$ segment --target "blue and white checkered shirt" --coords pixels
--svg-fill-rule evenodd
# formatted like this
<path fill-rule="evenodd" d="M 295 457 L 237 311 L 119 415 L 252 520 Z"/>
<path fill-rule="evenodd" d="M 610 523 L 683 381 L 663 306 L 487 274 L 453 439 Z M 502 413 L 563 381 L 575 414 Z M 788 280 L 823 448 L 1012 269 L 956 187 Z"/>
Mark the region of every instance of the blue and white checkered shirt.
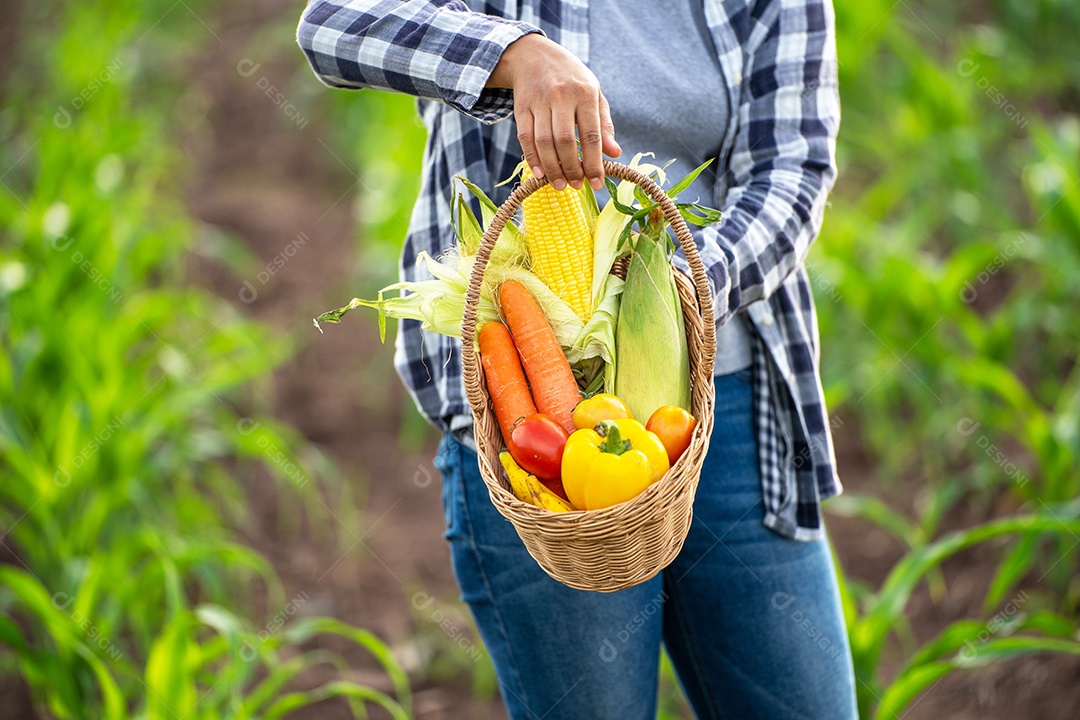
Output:
<path fill-rule="evenodd" d="M 753 326 L 753 385 L 766 526 L 788 537 L 807 541 L 823 535 L 819 501 L 841 491 L 819 370 L 820 355 L 816 315 L 804 260 L 819 231 L 826 199 L 835 177 L 834 153 L 839 114 L 833 9 L 830 0 L 705 0 L 705 15 L 729 90 L 730 120 L 719 157 L 725 194 L 719 226 L 695 229 L 695 238 L 714 293 L 717 323 L 725 323 L 744 308 Z M 450 215 L 453 176 L 463 174 L 501 203 L 512 189 L 495 185 L 511 174 L 522 156 L 512 118 L 512 92 L 484 87 L 506 46 L 527 33 L 542 32 L 589 63 L 588 0 L 312 0 L 299 23 L 298 40 L 319 79 L 333 87 L 382 89 L 414 95 L 428 131 L 421 188 L 404 245 L 400 269 L 403 280 L 427 277 L 414 261 L 421 250 L 437 257 L 454 246 Z M 422 331 L 415 321 L 402 321 L 396 343 L 396 368 L 425 417 L 446 432 L 456 429 L 471 416 L 462 381 L 458 340 Z M 678 254 L 675 262 L 685 270 L 685 260 Z"/>

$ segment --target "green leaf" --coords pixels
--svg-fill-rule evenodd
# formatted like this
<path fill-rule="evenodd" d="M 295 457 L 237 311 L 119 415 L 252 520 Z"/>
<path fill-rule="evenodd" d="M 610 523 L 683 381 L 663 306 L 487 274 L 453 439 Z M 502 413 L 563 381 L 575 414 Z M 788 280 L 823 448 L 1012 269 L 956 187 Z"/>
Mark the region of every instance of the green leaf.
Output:
<path fill-rule="evenodd" d="M 931 486 L 918 506 L 917 515 L 923 536 L 930 538 L 936 535 L 942 519 L 945 515 L 969 490 L 964 483 L 948 478 L 935 487 Z"/>
<path fill-rule="evenodd" d="M 332 618 L 305 618 L 290 626 L 285 632 L 285 639 L 291 643 L 299 644 L 318 634 L 335 634 L 347 639 L 368 650 L 383 667 L 391 679 L 397 696 L 403 707 L 411 713 L 411 693 L 407 676 L 387 645 L 369 631 L 353 627 Z"/>
<path fill-rule="evenodd" d="M 828 513 L 850 518 L 861 518 L 888 532 L 908 549 L 924 544 L 925 538 L 919 527 L 891 508 L 883 501 L 875 497 L 850 493 L 845 493 L 827 500 L 823 506 Z"/>
<path fill-rule="evenodd" d="M 285 687 L 298 676 L 321 664 L 333 665 L 342 675 L 348 675 L 351 669 L 349 663 L 338 653 L 327 650 L 313 650 L 292 658 L 280 664 L 268 662 L 269 672 L 258 684 L 247 693 L 243 700 L 243 706 L 248 715 L 259 716 L 267 704 L 274 700 Z"/>
<path fill-rule="evenodd" d="M 630 243 L 634 223 L 645 219 L 656 204 L 653 204 L 638 210 L 632 213 L 630 219 L 625 225 L 618 239 L 616 252 L 621 253 Z"/>
<path fill-rule="evenodd" d="M 109 720 L 122 720 L 127 717 L 123 695 L 112 675 L 99 657 L 81 641 L 82 632 L 72 618 L 57 609 L 52 597 L 36 578 L 21 570 L 6 566 L 0 566 L 0 588 L 5 588 L 15 595 L 26 610 L 46 626 L 51 640 L 56 644 L 58 653 L 44 654 L 32 651 L 31 657 L 51 665 L 47 674 L 51 679 L 47 682 L 70 681 L 72 674 L 72 668 L 77 666 L 72 656 L 76 655 L 89 666 L 94 675 L 103 701 L 105 717 Z M 11 644 L 16 648 L 26 644 L 22 641 Z M 13 631 L 9 626 L 3 629 L 5 635 Z M 76 712 L 84 712 L 85 708 L 77 707 Z"/>
<path fill-rule="evenodd" d="M 605 177 L 605 187 L 609 196 L 609 202 L 613 204 L 620 213 L 633 216 L 637 211 L 631 206 L 626 205 L 619 201 L 618 196 L 618 187 L 610 177 Z"/>
<path fill-rule="evenodd" d="M 1022 630 L 1035 630 L 1047 635 L 1076 639 L 1078 631 L 1077 621 L 1045 609 L 1028 614 L 1024 619 L 1021 625 Z"/>
<path fill-rule="evenodd" d="M 831 556 L 837 577 L 840 598 L 845 620 L 845 624 L 849 630 L 855 624 L 858 619 L 858 609 L 844 570 L 839 558 L 835 551 L 835 548 L 831 547 Z"/>
<path fill-rule="evenodd" d="M 722 218 L 721 212 L 717 210 L 703 206 L 697 203 L 681 203 L 676 205 L 680 214 L 686 222 L 701 227 L 706 227 L 720 222 Z"/>
<path fill-rule="evenodd" d="M 360 700 L 373 702 L 387 711 L 394 720 L 410 720 L 411 713 L 384 693 L 354 683 L 343 681 L 335 681 L 310 691 L 290 693 L 277 700 L 264 714 L 265 720 L 274 720 L 285 716 L 299 709 L 336 697 L 355 698 Z"/>
<path fill-rule="evenodd" d="M 902 675 L 910 669 L 936 661 L 960 651 L 968 643 L 979 640 L 979 635 L 985 633 L 990 636 L 986 622 L 969 619 L 963 619 L 953 622 L 948 626 L 932 640 L 926 643 L 914 654 L 910 657 L 898 675 Z"/>
<path fill-rule="evenodd" d="M 902 671 L 882 695 L 880 704 L 875 713 L 874 718 L 890 718 L 903 715 L 904 711 L 916 697 L 953 670 L 978 667 L 1025 654 L 1040 652 L 1057 652 L 1080 656 L 1080 644 L 1072 640 L 1028 636 L 993 637 L 977 645 L 971 645 L 952 659 L 919 664 Z"/>
<path fill-rule="evenodd" d="M 317 329 L 321 323 L 325 322 L 332 323 L 339 323 L 341 318 L 350 311 L 364 305 L 365 302 L 355 297 L 348 305 L 337 309 L 325 312 L 318 316 L 313 321 Z M 381 300 L 381 292 L 380 294 L 380 302 Z"/>
<path fill-rule="evenodd" d="M 666 193 L 674 200 L 680 193 L 691 185 L 696 179 L 714 160 L 710 158 L 693 170 L 669 189 Z"/>
<path fill-rule="evenodd" d="M 642 208 L 648 205 L 654 205 L 656 204 L 644 191 L 640 186 L 634 185 L 633 189 L 634 197 Z"/>
<path fill-rule="evenodd" d="M 21 629 L 14 621 L 7 617 L 0 615 L 0 645 L 5 645 L 20 653 L 27 653 L 28 647 L 22 635 Z"/>
<path fill-rule="evenodd" d="M 187 612 L 177 612 L 173 620 L 165 626 L 151 646 L 146 665 L 144 681 L 149 692 L 148 703 L 148 715 L 151 720 L 173 720 L 177 717 L 184 717 L 192 710 L 198 698 L 192 674 L 187 662 L 190 645 L 190 629 L 191 619 Z"/>
<path fill-rule="evenodd" d="M 881 696 L 880 702 L 874 712 L 874 720 L 893 719 L 902 716 L 904 710 L 914 698 L 930 686 L 952 671 L 955 667 L 950 663 L 933 663 L 915 668 L 909 673 L 895 680 L 885 691 Z"/>
<path fill-rule="evenodd" d="M 955 660 L 956 667 L 965 668 L 979 667 L 1016 656 L 1038 652 L 1056 652 L 1073 655 L 1080 655 L 1080 644 L 1076 640 L 1016 635 L 1011 637 L 997 637 L 987 641 L 978 647 L 974 654 L 962 655 Z"/>
<path fill-rule="evenodd" d="M 983 606 L 984 612 L 989 612 L 1000 603 L 1004 597 L 1031 569 L 1038 558 L 1037 551 L 1041 536 L 1034 534 L 1023 536 L 1009 552 L 1005 559 L 998 567 L 987 591 Z"/>
<path fill-rule="evenodd" d="M 968 548 L 999 537 L 1015 534 L 1040 533 L 1080 533 L 1080 521 L 1033 515 L 1023 515 L 999 519 L 949 534 L 931 544 L 911 551 L 896 564 L 868 608 L 865 623 L 875 642 L 879 642 L 886 635 L 901 612 L 912 592 L 929 571 L 950 557 Z"/>

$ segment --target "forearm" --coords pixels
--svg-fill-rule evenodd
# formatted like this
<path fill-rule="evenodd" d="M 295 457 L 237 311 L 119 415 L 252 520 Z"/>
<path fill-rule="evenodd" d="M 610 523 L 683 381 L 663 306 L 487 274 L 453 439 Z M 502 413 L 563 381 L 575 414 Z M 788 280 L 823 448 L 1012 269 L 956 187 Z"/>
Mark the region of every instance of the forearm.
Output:
<path fill-rule="evenodd" d="M 835 177 L 835 168 L 830 164 L 823 167 L 796 172 L 775 169 L 746 185 L 732 189 L 722 210 L 723 218 L 719 226 L 691 229 L 713 293 L 715 317 L 721 324 L 751 303 L 770 297 L 797 267 L 802 264 L 819 232 L 828 194 Z M 688 273 L 688 266 L 680 251 L 676 259 L 676 265 Z"/>
<path fill-rule="evenodd" d="M 727 187 L 720 226 L 696 230 L 695 237 L 714 292 L 716 317 L 722 323 L 749 304 L 770 297 L 796 268 L 802 264 L 819 232 L 827 196 L 835 179 L 835 140 L 840 122 L 831 5 L 817 0 L 775 0 L 774 26 L 765 36 L 776 38 L 757 49 L 747 70 L 740 110 L 740 123 L 727 173 L 722 178 Z M 805 44 L 804 56 L 791 56 L 785 43 Z"/>
<path fill-rule="evenodd" d="M 296 37 L 318 78 L 330 86 L 355 89 L 370 88 L 394 91 L 444 102 L 487 122 L 510 114 L 510 92 L 485 86 L 506 48 L 520 37 L 540 30 L 527 24 L 472 12 L 459 0 L 349 0 L 338 2 L 315 0 L 303 13 Z"/>
<path fill-rule="evenodd" d="M 770 297 L 797 267 L 803 264 L 811 246 L 819 232 L 828 192 L 835 176 L 835 169 L 831 166 L 799 172 L 777 170 L 739 190 L 737 199 L 725 208 L 725 219 L 715 231 L 713 242 L 732 251 L 725 255 L 726 267 L 730 281 L 723 313 L 726 318 L 752 303 Z"/>

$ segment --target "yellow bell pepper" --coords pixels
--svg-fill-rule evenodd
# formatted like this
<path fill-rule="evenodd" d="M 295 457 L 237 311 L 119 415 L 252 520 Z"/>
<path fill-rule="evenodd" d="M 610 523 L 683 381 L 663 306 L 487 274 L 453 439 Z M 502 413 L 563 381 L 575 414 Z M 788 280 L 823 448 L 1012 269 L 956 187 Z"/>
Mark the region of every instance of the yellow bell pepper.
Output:
<path fill-rule="evenodd" d="M 602 421 L 593 429 L 579 429 L 572 434 L 566 444 L 562 461 L 562 477 L 564 488 L 571 503 L 577 509 L 592 510 L 611 506 L 632 499 L 662 477 L 670 466 L 666 450 L 657 435 L 646 430 L 640 422 L 629 418 Z"/>
<path fill-rule="evenodd" d="M 615 395 L 607 393 L 599 393 L 579 402 L 573 410 L 572 419 L 576 429 L 592 429 L 600 422 L 604 420 L 626 418 L 633 417 L 626 405 Z"/>

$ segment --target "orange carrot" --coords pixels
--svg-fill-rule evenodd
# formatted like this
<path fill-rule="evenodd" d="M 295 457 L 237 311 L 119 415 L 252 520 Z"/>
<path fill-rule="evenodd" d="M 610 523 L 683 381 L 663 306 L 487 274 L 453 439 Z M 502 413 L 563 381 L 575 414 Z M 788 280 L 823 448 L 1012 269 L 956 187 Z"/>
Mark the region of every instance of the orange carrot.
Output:
<path fill-rule="evenodd" d="M 487 322 L 479 333 L 480 354 L 488 392 L 507 448 L 513 452 L 510 440 L 514 426 L 520 418 L 529 416 L 537 412 L 524 375 L 518 353 L 511 336 L 505 325 L 498 322 Z"/>
<path fill-rule="evenodd" d="M 570 433 L 575 430 L 572 418 L 572 411 L 581 398 L 573 373 L 552 328 L 537 301 L 521 283 L 515 280 L 508 280 L 499 287 L 501 309 L 521 358 L 539 412 L 547 414 Z"/>

